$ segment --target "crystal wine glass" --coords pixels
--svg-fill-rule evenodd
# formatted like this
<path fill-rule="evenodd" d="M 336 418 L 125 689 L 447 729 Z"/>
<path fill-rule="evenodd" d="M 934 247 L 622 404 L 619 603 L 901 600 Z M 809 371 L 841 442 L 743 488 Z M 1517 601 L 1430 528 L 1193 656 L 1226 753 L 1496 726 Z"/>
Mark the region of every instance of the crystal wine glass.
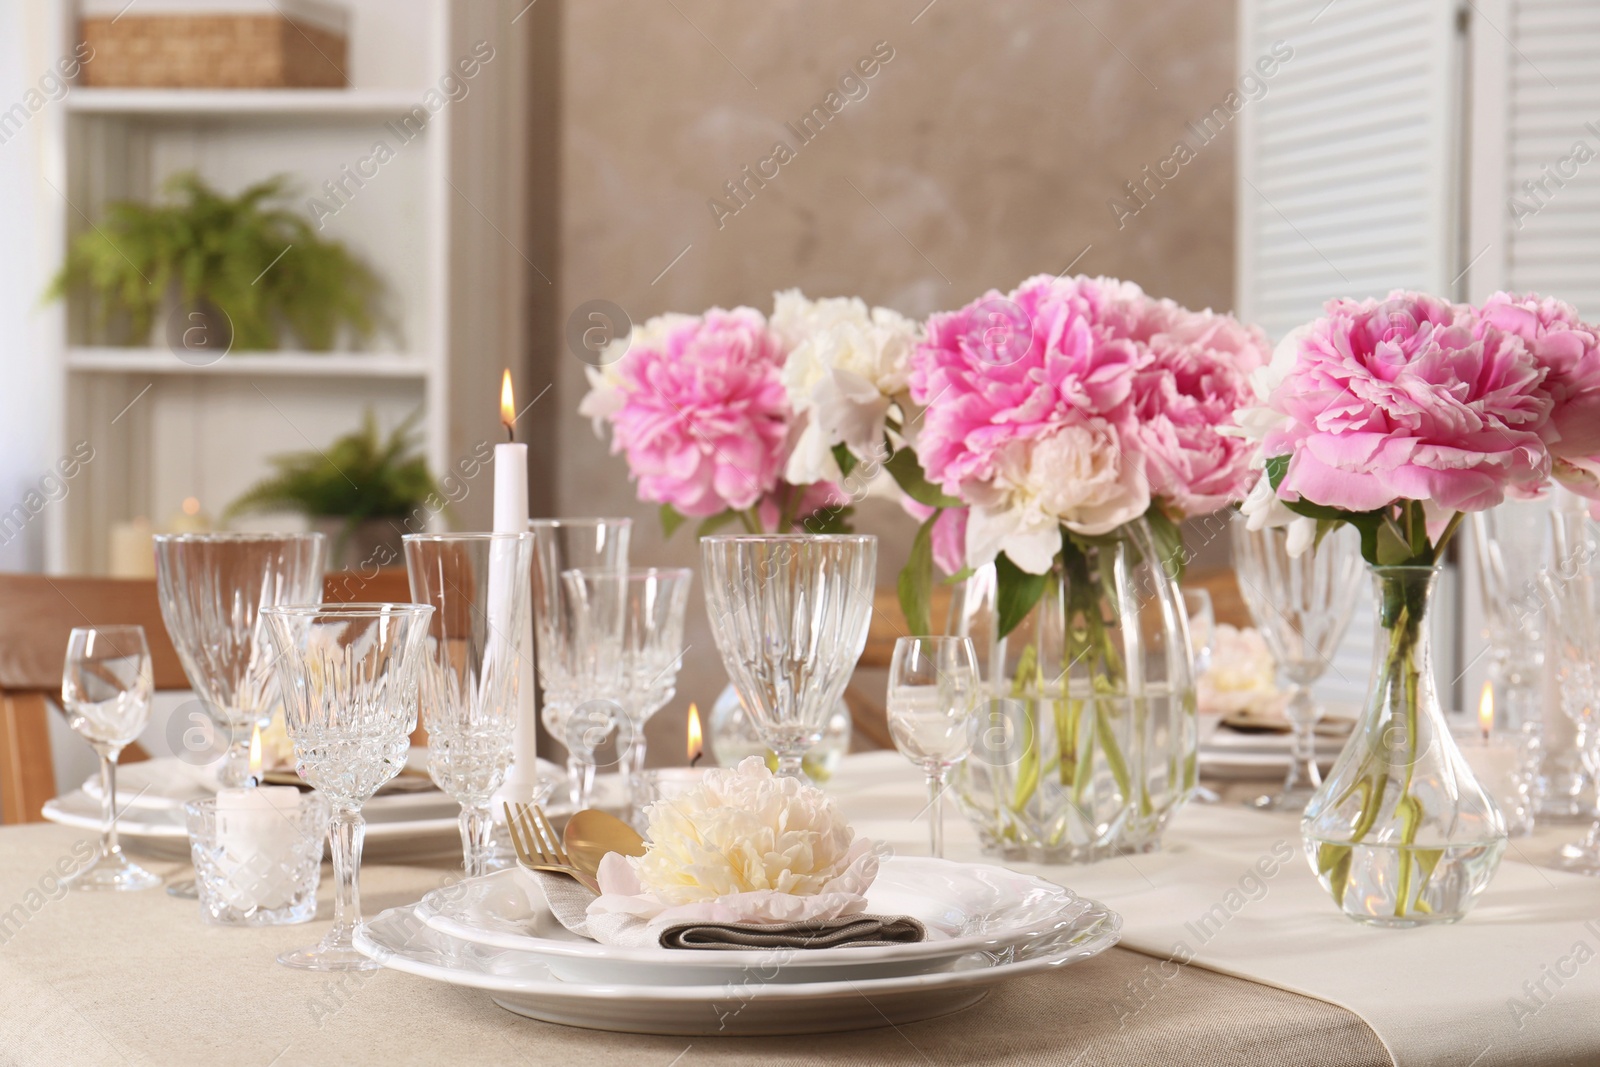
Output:
<path fill-rule="evenodd" d="M 324 971 L 365 970 L 380 966 L 353 947 L 353 933 L 360 920 L 358 876 L 364 829 L 361 808 L 374 792 L 403 769 L 418 712 L 418 675 L 424 660 L 432 605 L 380 603 L 327 603 L 301 606 L 275 605 L 263 610 L 281 684 L 288 731 L 293 745 L 298 773 L 328 799 L 332 809 L 330 832 L 336 885 L 334 927 L 317 946 L 280 954 L 278 961 L 292 967 Z"/>
<path fill-rule="evenodd" d="M 818 742 L 829 717 L 847 685 L 866 640 L 873 601 L 877 540 L 871 535 L 720 535 L 701 538 L 705 594 L 713 635 L 731 679 L 767 747 L 778 755 L 778 774 L 799 778 L 805 753 Z"/>
<path fill-rule="evenodd" d="M 1318 545 L 1295 558 L 1287 552 L 1287 528 L 1248 529 L 1244 515 L 1235 515 L 1232 531 L 1234 565 L 1242 594 L 1258 630 L 1294 688 L 1284 713 L 1292 728 L 1290 767 L 1279 793 L 1255 799 L 1254 806 L 1268 810 L 1301 811 L 1322 781 L 1315 754 L 1315 726 L 1323 712 L 1309 688 L 1323 673 L 1344 634 L 1365 579 L 1355 530 L 1342 527 L 1326 535 Z"/>
<path fill-rule="evenodd" d="M 684 622 L 692 573 L 688 568 L 644 568 L 625 571 L 586 569 L 567 570 L 563 575 L 580 631 L 614 631 L 610 621 L 598 617 L 603 612 L 619 611 L 621 618 L 614 660 L 600 656 L 589 660 L 600 669 L 590 691 L 604 693 L 617 702 L 629 723 L 630 744 L 626 753 L 630 799 L 633 784 L 644 767 L 646 753 L 645 724 L 675 696 L 677 675 L 682 663 Z"/>
<path fill-rule="evenodd" d="M 513 739 L 518 713 L 520 666 L 517 638 L 527 628 L 530 606 L 530 578 L 534 538 L 528 533 L 470 533 L 441 535 L 405 535 L 403 541 L 413 601 L 433 606 L 426 661 L 421 669 L 422 718 L 428 734 L 429 773 L 438 786 L 461 805 L 460 823 L 465 873 L 468 878 L 485 874 L 492 853 L 490 801 L 505 781 L 513 756 Z"/>
<path fill-rule="evenodd" d="M 896 642 L 890 668 L 886 703 L 889 728 L 897 749 L 926 772 L 931 856 L 943 858 L 942 800 L 951 769 L 967 758 L 972 749 L 978 719 L 976 712 L 981 685 L 974 646 L 968 637 L 900 637 Z"/>
<path fill-rule="evenodd" d="M 1597 544 L 1585 512 L 1557 509 L 1551 516 L 1555 548 L 1555 565 L 1546 571 L 1542 578 L 1548 614 L 1546 662 L 1554 674 L 1560 709 L 1578 728 L 1585 772 L 1594 780 L 1600 773 L 1600 574 L 1596 573 Z M 1593 823 L 1584 838 L 1560 847 L 1556 862 L 1565 870 L 1600 877 L 1600 810 L 1595 811 Z"/>
<path fill-rule="evenodd" d="M 325 539 L 322 534 L 209 533 L 162 535 L 154 537 L 160 602 L 163 619 L 190 683 L 203 702 L 227 748 L 219 780 L 224 788 L 251 785 L 248 750 L 254 728 L 267 726 L 279 696 L 269 648 L 260 633 L 258 618 L 261 609 L 274 604 L 314 604 L 322 599 Z"/>
<path fill-rule="evenodd" d="M 568 739 L 568 721 L 576 707 L 589 696 L 581 691 L 575 678 L 577 649 L 573 641 L 573 610 L 560 576 L 564 571 L 575 569 L 626 570 L 632 519 L 622 518 L 530 519 L 529 528 L 536 540 L 532 572 L 533 612 L 539 687 L 541 691 L 541 718 L 547 730 L 558 739 Z M 580 807 L 586 799 L 585 783 L 592 780 L 592 765 L 586 765 L 578 755 L 569 751 L 567 763 L 571 801 Z"/>
<path fill-rule="evenodd" d="M 96 862 L 73 875 L 67 882 L 77 889 L 140 890 L 160 885 L 161 878 L 130 861 L 119 846 L 116 825 L 116 763 L 123 748 L 133 741 L 149 722 L 153 689 L 152 664 L 143 629 L 135 625 L 79 627 L 71 631 L 63 672 L 62 702 L 72 729 L 88 741 L 100 757 L 103 830 Z"/>

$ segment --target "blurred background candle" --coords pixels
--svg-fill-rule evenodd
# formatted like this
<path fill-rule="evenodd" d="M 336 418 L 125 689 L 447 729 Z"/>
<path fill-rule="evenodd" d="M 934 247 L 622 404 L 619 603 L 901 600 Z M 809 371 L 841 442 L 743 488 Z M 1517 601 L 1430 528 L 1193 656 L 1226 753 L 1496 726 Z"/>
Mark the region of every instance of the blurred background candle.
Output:
<path fill-rule="evenodd" d="M 110 575 L 115 578 L 152 578 L 156 576 L 153 540 L 153 530 L 149 520 L 142 516 L 131 520 L 112 522 L 109 527 L 108 566 Z"/>
<path fill-rule="evenodd" d="M 495 446 L 493 531 L 499 533 L 528 533 L 528 485 L 527 446 L 514 440 L 515 405 L 510 370 L 503 373 L 501 395 L 501 420 L 509 440 Z M 537 741 L 538 721 L 534 692 L 532 621 L 530 616 L 516 642 L 519 659 L 518 712 L 513 744 L 513 761 L 503 793 L 506 798 L 523 804 L 537 800 Z"/>
<path fill-rule="evenodd" d="M 1474 726 L 1457 726 L 1453 732 L 1459 748 L 1472 771 L 1500 808 L 1511 836 L 1524 836 L 1532 832 L 1534 823 L 1531 789 L 1533 766 L 1536 757 L 1529 736 L 1522 732 L 1497 729 L 1493 682 L 1485 682 L 1480 694 L 1477 722 Z"/>

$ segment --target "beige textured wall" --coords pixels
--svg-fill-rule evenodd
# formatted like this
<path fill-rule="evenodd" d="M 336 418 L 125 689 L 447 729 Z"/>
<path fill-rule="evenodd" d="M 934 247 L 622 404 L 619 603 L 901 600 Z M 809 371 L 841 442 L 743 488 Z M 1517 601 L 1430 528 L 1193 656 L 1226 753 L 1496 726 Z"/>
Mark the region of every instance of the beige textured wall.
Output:
<path fill-rule="evenodd" d="M 564 310 L 598 297 L 623 305 L 636 322 L 660 312 L 745 303 L 768 310 L 773 289 L 797 285 L 812 296 L 855 294 L 917 316 L 966 302 L 992 286 L 1005 290 L 1032 273 L 1066 270 L 1122 276 L 1192 306 L 1231 306 L 1233 138 L 1230 131 L 1205 145 L 1120 228 L 1108 202 L 1171 153 L 1187 124 L 1223 101 L 1236 77 L 1233 0 L 1194 0 L 1180 4 L 1117 0 L 927 0 L 670 0 L 568 0 L 556 19 L 561 46 L 558 306 Z M 635 502 L 621 459 L 611 457 L 574 410 L 585 388 L 580 360 L 556 350 L 550 418 L 558 454 L 554 507 L 564 514 L 626 513 L 637 517 L 636 561 L 695 563 L 691 530 L 663 545 L 653 510 Z M 819 103 L 881 41 L 894 55 L 820 133 L 719 228 L 707 199 L 727 196 L 723 184 L 771 155 L 775 141 L 799 142 L 786 127 Z M 658 762 L 676 755 L 688 698 L 707 706 L 724 681 L 697 590 L 679 699 L 652 731 Z M 890 510 L 857 523 L 884 538 L 879 582 L 891 582 L 913 527 Z"/>

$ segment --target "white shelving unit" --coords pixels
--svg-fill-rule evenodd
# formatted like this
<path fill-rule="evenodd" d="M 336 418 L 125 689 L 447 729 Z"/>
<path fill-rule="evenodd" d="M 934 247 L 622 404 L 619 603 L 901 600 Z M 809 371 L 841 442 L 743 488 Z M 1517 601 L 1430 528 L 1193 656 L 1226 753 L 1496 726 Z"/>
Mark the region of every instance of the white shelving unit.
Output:
<path fill-rule="evenodd" d="M 98 572 L 107 564 L 107 528 L 114 521 L 145 515 L 158 527 L 193 495 L 212 516 L 267 471 L 269 455 L 321 448 L 359 424 L 369 407 L 387 428 L 421 408 L 425 455 L 437 477 L 497 438 L 498 379 L 502 367 L 520 368 L 526 334 L 521 296 L 526 261 L 515 246 L 525 218 L 526 28 L 512 22 L 516 8 L 491 0 L 342 0 L 351 11 L 348 89 L 338 90 L 210 90 L 75 88 L 45 120 L 44 179 L 56 193 L 48 228 L 56 236 L 43 278 L 56 271 L 69 241 L 99 219 L 111 201 L 158 197 L 167 178 L 189 169 L 229 193 L 273 174 L 288 174 L 302 212 L 311 217 L 313 197 L 324 205 L 321 235 L 342 241 L 374 267 L 387 284 L 385 318 L 392 326 L 359 352 L 230 352 L 217 363 L 195 367 L 164 347 L 107 347 L 80 308 L 63 303 L 50 310 L 50 358 L 59 370 L 52 402 L 61 454 L 86 439 L 95 454 L 47 520 L 46 565 L 52 572 Z M 46 55 L 69 55 L 78 40 L 72 0 L 53 0 Z M 487 528 L 490 494 L 486 471 L 453 509 L 458 522 Z M 380 140 L 392 158 L 358 171 Z M 465 78 L 459 64 L 476 60 L 477 71 Z"/>

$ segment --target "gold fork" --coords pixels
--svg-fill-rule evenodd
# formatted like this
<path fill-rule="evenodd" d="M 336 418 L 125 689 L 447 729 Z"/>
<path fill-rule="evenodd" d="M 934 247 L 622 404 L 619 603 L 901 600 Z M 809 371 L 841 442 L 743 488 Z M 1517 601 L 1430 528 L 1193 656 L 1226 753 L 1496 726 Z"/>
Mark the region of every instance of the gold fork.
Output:
<path fill-rule="evenodd" d="M 600 890 L 596 879 L 573 864 L 561 840 L 539 805 L 504 804 L 512 843 L 520 864 L 527 869 L 553 872 L 567 875 L 597 894 Z"/>

